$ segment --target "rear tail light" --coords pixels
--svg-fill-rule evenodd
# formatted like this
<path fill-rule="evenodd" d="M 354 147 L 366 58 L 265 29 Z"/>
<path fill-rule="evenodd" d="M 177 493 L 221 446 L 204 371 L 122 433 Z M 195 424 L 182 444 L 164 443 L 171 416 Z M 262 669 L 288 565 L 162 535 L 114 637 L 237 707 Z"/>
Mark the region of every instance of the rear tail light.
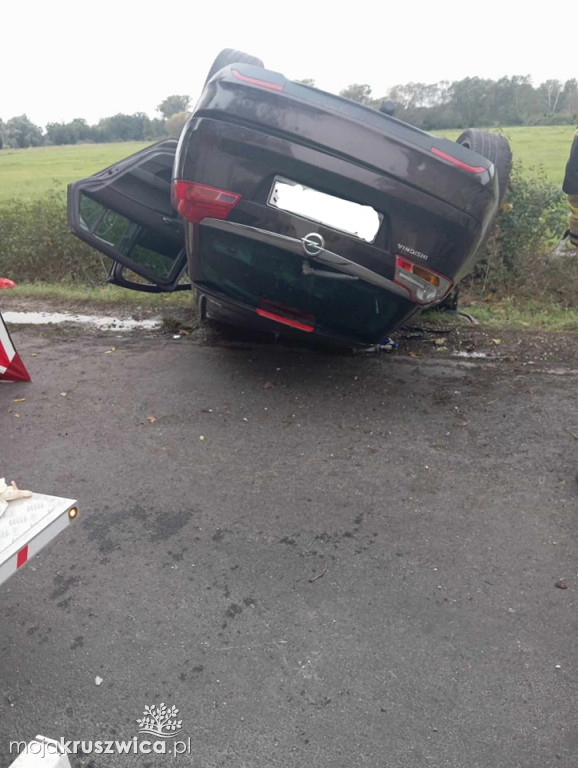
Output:
<path fill-rule="evenodd" d="M 440 301 L 451 289 L 454 283 L 450 279 L 396 254 L 395 275 L 394 281 L 408 291 L 412 300 L 420 304 L 429 304 Z"/>
<path fill-rule="evenodd" d="M 468 164 L 449 154 L 444 152 L 436 147 L 432 147 L 430 151 L 435 155 L 458 167 L 471 173 L 478 174 L 484 173 L 488 169 L 482 166 L 473 166 Z"/>
<path fill-rule="evenodd" d="M 244 75 L 237 70 L 233 69 L 232 74 L 238 79 L 249 84 L 255 85 L 266 88 L 272 90 L 280 92 L 284 91 L 284 86 L 282 85 L 263 80 L 250 77 Z"/>
<path fill-rule="evenodd" d="M 226 219 L 241 198 L 239 194 L 186 180 L 174 180 L 172 186 L 172 205 L 185 220 L 198 223 L 205 218 Z"/>
<path fill-rule="evenodd" d="M 274 302 L 263 300 L 260 306 L 256 308 L 257 314 L 262 317 L 306 332 L 313 332 L 315 329 L 315 320 L 314 316 L 293 308 Z"/>

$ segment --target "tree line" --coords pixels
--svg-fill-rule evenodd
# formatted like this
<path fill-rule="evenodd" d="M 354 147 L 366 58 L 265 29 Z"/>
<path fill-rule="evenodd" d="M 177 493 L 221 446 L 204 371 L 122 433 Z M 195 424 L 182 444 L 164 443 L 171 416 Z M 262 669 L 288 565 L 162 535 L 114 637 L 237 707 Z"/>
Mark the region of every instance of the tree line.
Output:
<path fill-rule="evenodd" d="M 65 145 L 90 142 L 97 143 L 128 141 L 151 141 L 168 137 L 178 137 L 186 120 L 189 116 L 188 108 L 191 100 L 189 95 L 173 95 L 166 98 L 157 108 L 163 117 L 151 119 L 146 113 L 138 112 L 131 115 L 121 113 L 101 119 L 96 125 L 90 125 L 83 118 L 77 118 L 67 123 L 48 123 L 44 129 L 36 125 L 25 115 L 16 116 L 4 122 L 0 118 L 0 148 L 25 148 L 46 145 Z"/>
<path fill-rule="evenodd" d="M 574 124 L 578 123 L 578 80 L 572 79 L 562 82 L 558 80 L 548 80 L 534 88 L 530 76 L 511 76 L 495 80 L 470 77 L 455 82 L 443 81 L 433 84 L 409 83 L 392 87 L 383 96 L 375 97 L 369 84 L 353 84 L 342 90 L 339 95 L 373 108 L 380 108 L 386 100 L 395 103 L 395 116 L 424 130 L 459 129 L 474 127 Z M 157 108 L 161 118 L 151 118 L 141 111 L 131 115 L 119 114 L 101 119 L 96 125 L 90 125 L 83 119 L 77 118 L 67 123 L 48 123 L 43 129 L 30 121 L 26 115 L 15 116 L 5 122 L 0 119 L 0 148 L 23 148 L 33 146 L 71 144 L 87 142 L 150 141 L 168 137 L 177 138 L 189 114 L 190 97 L 186 95 L 173 95 L 166 98 Z M 299 82 L 314 86 L 316 81 L 308 79 Z"/>
<path fill-rule="evenodd" d="M 386 100 L 395 103 L 395 116 L 424 130 L 461 129 L 473 127 L 576 124 L 578 120 L 578 80 L 572 79 L 562 82 L 558 80 L 548 80 L 537 87 L 533 87 L 530 76 L 512 76 L 494 80 L 470 77 L 454 82 L 443 81 L 433 84 L 415 83 L 393 86 L 383 97 L 375 98 L 368 84 L 354 84 L 341 91 L 339 95 L 378 109 Z"/>

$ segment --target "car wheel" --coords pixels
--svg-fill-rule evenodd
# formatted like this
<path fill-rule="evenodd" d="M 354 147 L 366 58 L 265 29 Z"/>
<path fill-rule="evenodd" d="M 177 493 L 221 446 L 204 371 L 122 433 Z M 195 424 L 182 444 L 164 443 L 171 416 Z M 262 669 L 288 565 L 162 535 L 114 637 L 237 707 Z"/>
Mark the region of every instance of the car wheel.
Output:
<path fill-rule="evenodd" d="M 500 135 L 477 129 L 467 129 L 456 139 L 457 143 L 481 155 L 492 162 L 496 169 L 498 176 L 499 200 L 501 203 L 508 185 L 512 166 L 512 154 L 508 140 Z"/>
<path fill-rule="evenodd" d="M 205 83 L 209 81 L 217 72 L 227 66 L 238 63 L 248 64 L 253 66 L 264 67 L 263 61 L 254 56 L 232 49 L 224 49 L 216 57 L 208 73 Z"/>

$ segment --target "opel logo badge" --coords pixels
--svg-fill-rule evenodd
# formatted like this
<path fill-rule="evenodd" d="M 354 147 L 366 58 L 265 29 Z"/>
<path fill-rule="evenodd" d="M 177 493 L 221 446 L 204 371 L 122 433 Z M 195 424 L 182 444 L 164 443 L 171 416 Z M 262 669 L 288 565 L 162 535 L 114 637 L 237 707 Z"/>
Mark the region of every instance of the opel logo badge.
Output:
<path fill-rule="evenodd" d="M 325 245 L 324 238 L 318 233 L 313 232 L 307 235 L 302 239 L 303 247 L 305 254 L 312 257 L 319 255 L 323 250 Z"/>

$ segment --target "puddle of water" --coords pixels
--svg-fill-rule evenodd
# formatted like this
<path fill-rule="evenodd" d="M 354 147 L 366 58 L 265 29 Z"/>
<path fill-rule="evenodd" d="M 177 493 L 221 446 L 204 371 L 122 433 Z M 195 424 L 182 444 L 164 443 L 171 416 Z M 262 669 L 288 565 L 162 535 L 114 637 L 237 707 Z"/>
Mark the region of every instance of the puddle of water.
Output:
<path fill-rule="evenodd" d="M 37 325 L 70 323 L 93 326 L 101 329 L 117 331 L 128 331 L 136 329 L 155 329 L 159 327 L 161 322 L 159 318 L 144 320 L 122 319 L 113 317 L 64 313 L 36 312 L 3 312 L 2 315 L 7 324 L 32 324 Z"/>
<path fill-rule="evenodd" d="M 480 359 L 487 358 L 489 354 L 482 352 L 475 352 L 477 351 L 469 352 L 460 350 L 453 353 L 453 357 L 467 358 Z"/>

